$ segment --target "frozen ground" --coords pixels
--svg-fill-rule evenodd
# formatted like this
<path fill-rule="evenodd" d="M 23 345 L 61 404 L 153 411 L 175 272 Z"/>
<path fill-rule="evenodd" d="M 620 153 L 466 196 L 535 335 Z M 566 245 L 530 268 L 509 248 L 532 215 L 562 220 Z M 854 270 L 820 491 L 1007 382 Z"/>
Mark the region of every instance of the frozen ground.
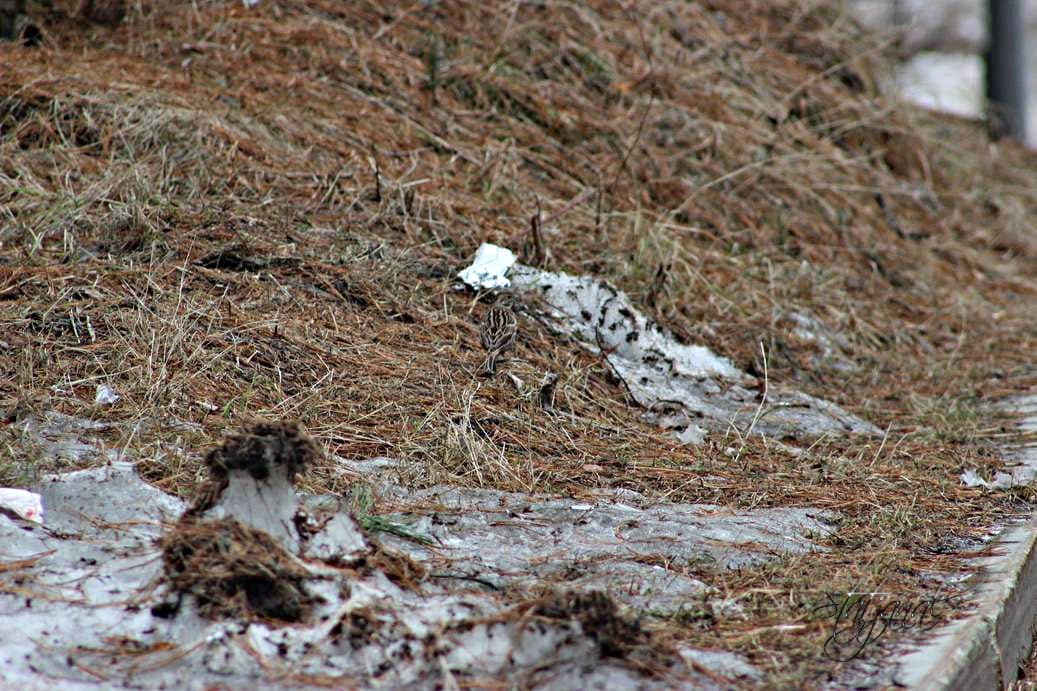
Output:
<path fill-rule="evenodd" d="M 817 549 L 810 537 L 829 534 L 834 516 L 797 508 L 726 511 L 714 506 L 650 502 L 633 492 L 607 492 L 591 503 L 566 498 L 446 487 L 410 491 L 385 478 L 395 462 L 383 458 L 352 465 L 387 501 L 414 508 L 388 517 L 409 537 L 367 535 L 333 497 L 299 496 L 291 486 L 298 458 L 310 452 L 290 427 L 267 426 L 233 439 L 208 457 L 212 485 L 192 507 L 144 483 L 127 461 L 45 478 L 38 488 L 46 507 L 43 526 L 0 514 L 0 659 L 7 681 L 24 687 L 184 688 L 208 688 L 215 684 L 303 687 L 345 683 L 366 687 L 434 687 L 491 678 L 538 688 L 720 688 L 759 679 L 759 672 L 735 654 L 697 649 L 653 650 L 640 618 L 704 610 L 739 617 L 738 603 L 723 600 L 708 584 L 682 574 L 680 564 L 698 563 L 721 569 Z M 89 426 L 53 413 L 20 422 L 27 434 L 50 441 L 51 454 Z"/>

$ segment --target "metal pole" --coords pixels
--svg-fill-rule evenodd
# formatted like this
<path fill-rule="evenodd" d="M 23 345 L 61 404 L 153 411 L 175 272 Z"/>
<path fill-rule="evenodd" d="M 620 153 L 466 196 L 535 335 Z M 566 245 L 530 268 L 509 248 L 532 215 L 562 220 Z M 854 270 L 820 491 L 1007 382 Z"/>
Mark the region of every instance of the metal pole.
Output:
<path fill-rule="evenodd" d="M 988 123 L 993 137 L 1010 136 L 1020 141 L 1026 141 L 1025 31 L 1020 0 L 987 0 L 987 13 L 989 40 L 985 56 L 986 72 L 986 90 L 988 101 Z"/>

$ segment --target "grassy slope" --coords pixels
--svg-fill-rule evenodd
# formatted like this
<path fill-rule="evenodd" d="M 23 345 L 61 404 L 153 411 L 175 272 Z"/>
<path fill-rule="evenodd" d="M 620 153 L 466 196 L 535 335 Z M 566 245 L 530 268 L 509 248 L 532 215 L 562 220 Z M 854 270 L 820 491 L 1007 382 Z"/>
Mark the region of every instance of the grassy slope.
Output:
<path fill-rule="evenodd" d="M 590 487 L 623 486 L 675 500 L 746 506 L 804 505 L 838 510 L 848 518 L 828 554 L 720 576 L 697 564 L 667 566 L 702 576 L 743 603 L 746 620 L 701 615 L 659 624 L 659 635 L 743 650 L 782 679 L 794 661 L 817 675 L 834 669 L 817 654 L 826 628 L 807 616 L 818 586 L 918 593 L 924 572 L 955 567 L 944 547 L 981 532 L 992 516 L 1016 509 L 1012 500 L 957 486 L 964 467 L 996 468 L 988 439 L 1002 428 L 977 410 L 980 402 L 1033 385 L 1037 332 L 1037 241 L 1033 226 L 1037 159 L 1009 142 L 991 146 L 978 125 L 907 110 L 877 97 L 871 74 L 884 45 L 833 11 L 801 2 L 449 3 L 397 6 L 323 0 L 264 2 L 250 11 L 237 2 L 135 4 L 124 22 L 114 27 L 82 22 L 57 10 L 40 17 L 49 37 L 44 50 L 0 50 L 0 400 L 125 422 L 108 442 L 129 449 L 156 484 L 183 493 L 198 483 L 201 454 L 227 431 L 255 418 L 299 418 L 330 454 L 306 480 L 309 490 L 342 491 L 353 481 L 331 459 L 392 455 L 422 462 L 407 483 L 443 482 L 579 494 Z M 450 288 L 451 277 L 484 239 L 519 248 L 538 204 L 546 218 L 552 268 L 610 278 L 677 335 L 731 357 L 742 367 L 768 376 L 837 402 L 889 431 L 885 440 L 820 440 L 805 460 L 755 439 L 734 459 L 725 452 L 737 439 L 712 438 L 702 449 L 681 448 L 644 424 L 604 365 L 527 321 L 507 369 L 528 382 L 559 372 L 558 415 L 549 419 L 502 376 L 486 383 L 472 376 L 482 359 L 475 325 L 486 306 Z M 792 332 L 791 312 L 810 315 L 841 336 L 852 372 L 830 367 L 816 345 Z M 2 485 L 28 481 L 37 457 L 11 429 L 0 427 Z M 94 409 L 94 384 L 108 381 L 123 396 L 113 409 Z"/>

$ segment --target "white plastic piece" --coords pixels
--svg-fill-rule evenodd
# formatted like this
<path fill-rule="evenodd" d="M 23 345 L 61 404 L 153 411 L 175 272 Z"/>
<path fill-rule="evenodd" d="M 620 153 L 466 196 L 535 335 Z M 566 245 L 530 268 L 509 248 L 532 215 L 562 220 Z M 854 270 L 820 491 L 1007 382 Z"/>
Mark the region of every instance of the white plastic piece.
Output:
<path fill-rule="evenodd" d="M 95 398 L 95 404 L 100 405 L 110 405 L 116 402 L 119 398 L 118 394 L 114 390 L 114 389 L 106 384 L 101 384 L 96 387 Z"/>
<path fill-rule="evenodd" d="M 463 282 L 476 289 L 500 289 L 509 287 L 512 282 L 505 276 L 517 259 L 516 255 L 508 249 L 489 243 L 483 243 L 478 249 L 471 265 L 460 272 L 458 276 Z"/>
<path fill-rule="evenodd" d="M 993 481 L 988 481 L 979 476 L 975 470 L 969 469 L 962 473 L 960 477 L 962 483 L 967 487 L 975 487 L 979 486 L 988 489 L 1005 489 L 1010 488 L 1015 484 L 1011 475 L 1001 472 L 996 473 Z"/>
<path fill-rule="evenodd" d="M 26 490 L 10 488 L 0 488 L 0 508 L 5 509 L 14 513 L 22 518 L 39 524 L 43 524 L 43 507 L 40 495 Z"/>

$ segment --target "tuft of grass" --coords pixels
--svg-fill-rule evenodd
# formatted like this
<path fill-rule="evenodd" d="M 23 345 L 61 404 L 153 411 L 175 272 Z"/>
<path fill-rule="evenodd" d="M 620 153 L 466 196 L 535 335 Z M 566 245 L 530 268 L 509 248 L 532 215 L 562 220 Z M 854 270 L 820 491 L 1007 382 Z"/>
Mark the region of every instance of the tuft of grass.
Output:
<path fill-rule="evenodd" d="M 374 514 L 374 499 L 369 487 L 364 484 L 357 484 L 351 488 L 347 500 L 347 506 L 361 527 L 372 533 L 384 532 L 424 545 L 434 545 L 435 541 L 428 536 L 413 530 L 405 524 L 393 521 L 383 516 Z"/>

